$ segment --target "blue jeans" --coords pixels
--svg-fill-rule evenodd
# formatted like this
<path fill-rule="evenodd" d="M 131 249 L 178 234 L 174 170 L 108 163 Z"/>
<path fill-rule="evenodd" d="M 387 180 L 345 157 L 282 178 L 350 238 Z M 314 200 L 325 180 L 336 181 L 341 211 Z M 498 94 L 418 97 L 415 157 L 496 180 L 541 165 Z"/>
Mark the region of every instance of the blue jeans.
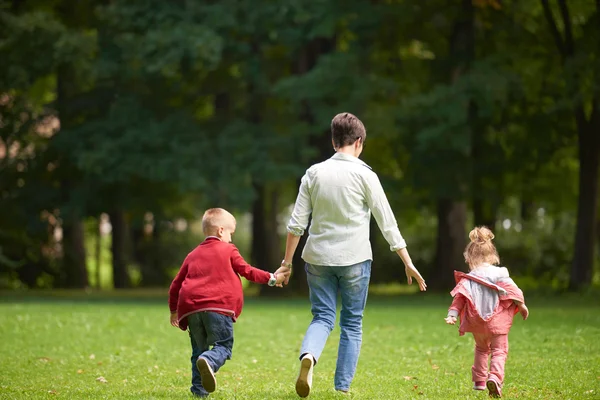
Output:
<path fill-rule="evenodd" d="M 318 266 L 306 264 L 307 279 L 310 291 L 311 310 L 313 315 L 313 319 L 306 332 L 301 349 L 301 357 L 309 352 L 317 361 L 323 350 L 328 337 L 334 326 L 337 312 L 336 307 L 338 291 L 341 295 L 340 338 L 334 383 L 337 390 L 348 390 L 355 374 L 362 341 L 362 319 L 366 302 L 371 271 L 371 259 L 351 266 Z"/>
<path fill-rule="evenodd" d="M 233 335 L 233 321 L 231 317 L 214 312 L 198 312 L 187 316 L 192 349 L 191 363 L 192 365 L 192 385 L 190 389 L 193 394 L 204 397 L 208 396 L 208 392 L 202 386 L 200 374 L 195 363 L 200 355 L 205 358 L 215 373 L 226 363 L 231 357 L 234 340 Z"/>

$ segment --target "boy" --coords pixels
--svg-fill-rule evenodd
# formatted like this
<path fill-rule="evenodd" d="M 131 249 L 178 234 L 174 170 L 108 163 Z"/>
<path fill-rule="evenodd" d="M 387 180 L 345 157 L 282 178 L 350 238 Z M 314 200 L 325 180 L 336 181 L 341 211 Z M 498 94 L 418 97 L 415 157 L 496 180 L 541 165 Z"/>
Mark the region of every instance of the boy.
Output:
<path fill-rule="evenodd" d="M 206 211 L 202 220 L 202 227 L 206 239 L 188 255 L 169 289 L 169 306 L 171 313 L 170 321 L 173 326 L 185 330 L 189 327 L 192 349 L 192 382 L 191 391 L 194 395 L 205 397 L 216 389 L 215 374 L 224 363 L 231 358 L 233 343 L 233 324 L 240 315 L 243 305 L 243 292 L 239 275 L 257 283 L 281 286 L 289 272 L 282 273 L 278 270 L 273 274 L 253 267 L 246 263 L 231 240 L 236 228 L 236 221 L 232 214 L 221 208 L 213 208 Z"/>

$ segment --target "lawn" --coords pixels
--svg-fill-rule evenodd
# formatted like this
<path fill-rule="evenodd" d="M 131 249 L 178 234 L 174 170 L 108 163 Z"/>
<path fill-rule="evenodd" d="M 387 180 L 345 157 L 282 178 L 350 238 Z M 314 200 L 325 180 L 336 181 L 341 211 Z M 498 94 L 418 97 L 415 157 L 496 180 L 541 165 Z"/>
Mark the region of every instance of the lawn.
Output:
<path fill-rule="evenodd" d="M 157 299 L 151 296 L 99 297 L 80 294 L 24 296 L 16 298 L 11 293 L 0 295 L 0 398 L 101 399 L 189 399 L 190 364 L 188 334 L 169 326 L 166 299 Z M 362 354 L 349 398 L 358 399 L 485 399 L 488 394 L 471 390 L 470 373 L 473 342 L 470 336 L 459 337 L 456 328 L 444 324 L 443 319 L 451 297 L 429 294 L 411 296 L 371 298 L 365 312 Z M 529 302 L 531 316 L 528 321 L 516 320 L 510 335 L 510 349 L 504 393 L 506 398 L 535 399 L 591 399 L 600 397 L 600 302 L 596 297 L 532 298 Z M 296 399 L 294 384 L 298 366 L 297 353 L 310 318 L 308 302 L 304 300 L 248 299 L 243 313 L 235 328 L 234 356 L 217 375 L 218 387 L 210 399 Z M 348 398 L 333 391 L 333 377 L 339 332 L 336 327 L 315 372 L 313 391 L 310 399 L 337 399 Z"/>

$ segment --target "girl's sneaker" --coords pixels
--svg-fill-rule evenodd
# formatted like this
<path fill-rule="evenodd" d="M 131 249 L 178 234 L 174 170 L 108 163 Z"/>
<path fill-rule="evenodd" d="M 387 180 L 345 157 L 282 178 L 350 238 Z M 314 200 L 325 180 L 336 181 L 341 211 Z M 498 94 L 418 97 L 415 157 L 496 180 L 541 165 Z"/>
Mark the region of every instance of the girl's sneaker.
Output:
<path fill-rule="evenodd" d="M 474 386 L 473 389 L 476 390 L 486 390 L 486 382 L 484 381 L 480 381 L 478 382 L 474 382 Z"/>
<path fill-rule="evenodd" d="M 489 392 L 489 396 L 494 398 L 498 398 L 502 397 L 501 386 L 496 380 L 495 378 L 489 377 L 486 383 Z"/>

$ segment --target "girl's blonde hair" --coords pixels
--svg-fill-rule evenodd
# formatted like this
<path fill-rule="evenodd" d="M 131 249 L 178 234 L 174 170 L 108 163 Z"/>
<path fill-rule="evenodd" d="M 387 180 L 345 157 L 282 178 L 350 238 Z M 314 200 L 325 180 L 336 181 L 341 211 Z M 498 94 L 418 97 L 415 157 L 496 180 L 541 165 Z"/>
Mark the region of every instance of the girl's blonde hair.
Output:
<path fill-rule="evenodd" d="M 463 254 L 466 262 L 471 270 L 484 263 L 499 265 L 500 261 L 498 253 L 492 241 L 495 237 L 491 230 L 484 226 L 480 227 L 475 227 L 469 234 L 470 242 L 467 246 Z"/>

